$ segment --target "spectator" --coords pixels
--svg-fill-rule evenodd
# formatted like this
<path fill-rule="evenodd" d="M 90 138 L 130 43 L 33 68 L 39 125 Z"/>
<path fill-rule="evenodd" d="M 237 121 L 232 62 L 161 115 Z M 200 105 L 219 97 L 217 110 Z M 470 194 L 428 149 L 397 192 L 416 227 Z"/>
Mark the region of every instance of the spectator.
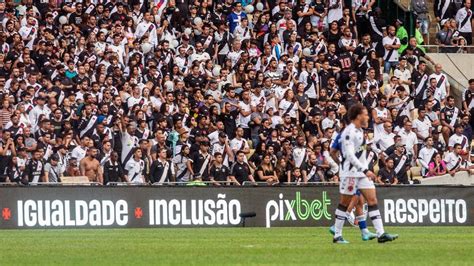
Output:
<path fill-rule="evenodd" d="M 463 160 L 461 156 L 462 151 L 462 147 L 461 144 L 455 144 L 451 151 L 447 154 L 444 160 L 446 163 L 448 173 L 453 176 L 458 172 L 461 171 L 466 171 L 467 169 Z"/>
<path fill-rule="evenodd" d="M 144 162 L 141 158 L 142 156 L 142 152 L 140 148 L 135 148 L 132 152 L 133 155 L 131 159 L 126 162 L 124 169 L 127 175 L 126 180 L 132 183 L 142 184 L 146 182 L 144 175 L 145 166 Z M 156 181 L 157 183 L 163 179 L 156 179 L 156 177 L 162 177 L 155 174 L 157 173 L 153 171 L 154 167 L 153 165 L 150 177 L 152 182 Z M 163 163 L 159 161 L 163 158 L 161 150 L 159 154 L 158 160 L 155 161 L 156 164 Z M 167 172 L 170 167 L 169 163 L 162 166 L 164 168 L 163 172 Z M 168 166 L 165 169 L 164 166 Z"/>
<path fill-rule="evenodd" d="M 428 14 L 429 16 L 428 6 L 425 0 L 412 0 L 410 4 L 411 9 L 416 17 L 416 22 L 420 27 L 420 31 L 422 35 L 424 44 L 428 44 L 428 37 L 429 25 L 429 21 Z"/>
<path fill-rule="evenodd" d="M 466 155 L 469 153 L 470 147 L 467 137 L 463 134 L 464 130 L 464 129 L 463 125 L 459 123 L 454 126 L 454 134 L 449 137 L 448 146 L 449 150 L 451 151 L 453 150 L 455 145 L 457 144 L 461 145 L 461 150 L 459 154 L 462 155 Z"/>
<path fill-rule="evenodd" d="M 471 45 L 472 43 L 472 17 L 471 4 L 471 0 L 466 0 L 464 3 L 464 7 L 457 10 L 457 12 L 455 16 L 456 21 L 459 26 L 458 30 L 459 30 L 461 36 L 467 41 L 467 45 Z"/>
<path fill-rule="evenodd" d="M 234 179 L 241 184 L 259 177 L 257 169 L 267 153 L 276 176 L 270 183 L 294 181 L 303 184 L 308 181 L 337 181 L 338 165 L 329 154 L 329 147 L 341 130 L 349 106 L 362 102 L 370 112 L 369 130 L 374 130 L 373 144 L 366 135 L 368 149 L 364 149 L 372 166 L 378 164 L 382 170 L 386 159 L 395 153 L 395 144 L 406 143 L 406 150 L 398 154 L 393 171 L 403 156 L 411 163 L 425 138 L 432 134 L 435 148 L 442 154 L 456 123 L 462 123 L 463 132 L 470 143 L 472 127 L 468 127 L 471 97 L 467 90 L 464 94 L 464 105 L 455 118 L 449 82 L 440 65 L 435 65 L 435 72 L 429 77 L 423 60 L 433 62 L 419 45 L 426 30 L 426 8 L 423 1 L 411 1 L 419 21 L 419 34 L 413 38 L 405 37 L 401 21 L 388 25 L 376 1 L 353 1 L 352 6 L 341 0 L 321 1 L 263 1 L 264 11 L 244 12 L 242 7 L 251 3 L 227 0 L 213 5 L 179 1 L 174 5 L 169 1 L 160 6 L 120 3 L 86 4 L 67 1 L 48 5 L 32 3 L 27 16 L 9 12 L 4 21 L 4 30 L 0 32 L 0 90 L 2 129 L 0 156 L 4 159 L 0 171 L 18 181 L 18 176 L 24 177 L 31 162 L 44 166 L 49 160 L 69 177 L 86 173 L 93 181 L 100 181 L 97 172 L 104 171 L 104 183 L 133 181 L 138 183 L 179 181 L 202 185 L 208 183 L 225 185 Z M 463 21 L 456 23 L 454 11 L 461 9 L 460 2 L 437 1 L 437 15 L 444 28 L 437 38 L 450 49 L 463 51 Z M 44 176 L 33 175 L 32 182 L 44 181 Z M 437 128 L 442 125 L 444 141 L 439 139 Z M 398 182 L 406 182 L 405 176 L 397 176 Z M 414 115 L 415 107 L 419 109 L 418 119 Z M 112 160 L 115 151 L 120 158 Z"/>
<path fill-rule="evenodd" d="M 52 183 L 56 183 L 61 182 L 62 173 L 61 170 L 59 163 L 59 156 L 57 155 L 52 155 L 48 163 L 45 164 L 44 169 L 45 179 L 48 182 Z M 19 169 L 14 169 L 17 170 Z"/>
<path fill-rule="evenodd" d="M 103 179 L 104 185 L 110 184 L 108 183 L 110 182 L 120 182 L 124 181 L 126 182 L 124 171 L 119 162 L 119 157 L 117 152 L 113 151 L 110 156 L 108 160 L 105 163 L 103 169 L 104 167 L 104 174 L 103 172 L 104 180 Z"/>
<path fill-rule="evenodd" d="M 243 183 L 247 181 L 252 183 L 255 184 L 255 180 L 252 174 L 251 174 L 249 165 L 244 161 L 245 154 L 243 151 L 239 150 L 236 154 L 236 161 L 232 166 L 230 170 L 230 177 L 231 181 L 232 181 L 238 185 L 243 185 Z"/>
<path fill-rule="evenodd" d="M 276 172 L 271 162 L 271 157 L 269 154 L 265 154 L 261 163 L 259 167 L 257 167 L 256 172 L 259 180 L 263 182 L 266 182 L 271 185 L 279 183 L 278 178 Z"/>
<path fill-rule="evenodd" d="M 405 155 L 404 156 L 405 149 L 405 145 L 401 143 L 396 143 L 394 152 L 389 158 L 393 159 L 394 167 L 394 172 L 398 183 L 403 184 L 408 184 L 409 182 L 408 178 L 408 174 L 407 174 L 411 167 L 410 166 L 410 160 L 409 156 Z"/>
<path fill-rule="evenodd" d="M 433 162 L 434 157 L 438 154 L 438 151 L 434 148 L 433 147 L 433 139 L 430 137 L 424 138 L 424 142 L 425 146 L 421 148 L 420 152 L 419 153 L 417 161 L 420 166 L 422 167 L 421 172 L 422 176 L 427 176 L 430 171 L 430 163 Z"/>
<path fill-rule="evenodd" d="M 172 159 L 173 166 L 175 170 L 176 176 L 176 182 L 187 182 L 192 180 L 192 178 L 191 174 L 192 170 L 189 163 L 188 162 L 190 159 L 190 148 L 188 145 L 184 144 L 183 146 L 182 144 L 179 154 Z"/>
<path fill-rule="evenodd" d="M 398 184 L 398 180 L 394 170 L 394 159 L 392 158 L 388 158 L 385 162 L 385 167 L 379 170 L 376 182 L 377 181 L 378 184 L 386 184 L 390 185 L 392 184 L 394 185 Z"/>
<path fill-rule="evenodd" d="M 426 111 L 423 105 L 418 110 L 418 117 L 413 123 L 413 130 L 417 136 L 418 138 L 418 150 L 420 150 L 422 145 L 425 141 L 431 134 L 431 132 L 432 128 L 430 119 L 426 116 Z"/>
<path fill-rule="evenodd" d="M 384 57 L 383 58 L 385 62 L 384 69 L 384 73 L 389 74 L 392 69 L 398 65 L 399 57 L 398 49 L 400 49 L 401 45 L 400 39 L 396 36 L 395 27 L 391 26 L 389 26 L 387 32 L 388 30 L 388 34 L 387 36 L 383 38 L 383 45 L 385 49 Z"/>
<path fill-rule="evenodd" d="M 449 143 L 449 139 L 452 134 L 453 134 L 455 130 L 454 126 L 455 126 L 458 120 L 460 113 L 459 109 L 458 108 L 454 106 L 454 97 L 450 96 L 447 99 L 447 104 L 441 111 L 441 120 L 443 136 L 445 143 Z"/>
<path fill-rule="evenodd" d="M 395 23 L 396 29 L 396 35 L 399 40 L 400 40 L 400 47 L 398 50 L 399 54 L 402 54 L 408 46 L 408 42 L 409 38 L 408 33 L 405 27 L 404 26 L 404 21 L 401 19 L 397 19 Z"/>
<path fill-rule="evenodd" d="M 447 167 L 446 163 L 442 160 L 441 155 L 442 154 L 436 153 L 434 156 L 434 157 L 430 163 L 429 164 L 429 169 L 428 173 L 425 177 L 439 176 L 443 175 L 447 173 Z"/>
<path fill-rule="evenodd" d="M 400 136 L 402 140 L 401 141 L 404 145 L 406 147 L 406 151 L 408 155 L 409 155 L 411 159 L 417 158 L 418 152 L 418 147 L 417 142 L 418 144 L 418 139 L 416 133 L 412 131 L 412 122 L 408 121 L 406 121 L 403 128 L 398 133 Z"/>
<path fill-rule="evenodd" d="M 436 35 L 436 44 L 440 46 L 441 46 L 440 51 L 440 52 L 444 53 L 448 53 L 453 51 L 453 49 L 449 47 L 445 47 L 447 46 L 451 46 L 452 45 L 452 41 L 453 33 L 450 27 L 448 19 L 444 19 L 440 21 L 441 29 Z M 440 0 L 443 1 L 449 2 L 449 0 Z"/>
<path fill-rule="evenodd" d="M 441 22 L 445 19 L 448 19 L 454 16 L 454 10 L 453 1 L 449 0 L 436 0 L 433 6 L 434 6 L 434 12 L 437 22 Z M 441 24 L 443 27 L 442 22 Z"/>
<path fill-rule="evenodd" d="M 222 182 L 229 181 L 229 179 L 230 171 L 228 167 L 223 164 L 223 156 L 221 153 L 217 152 L 214 155 L 214 160 L 212 166 L 210 167 L 209 174 L 209 180 L 215 185 L 219 186 L 223 184 Z"/>

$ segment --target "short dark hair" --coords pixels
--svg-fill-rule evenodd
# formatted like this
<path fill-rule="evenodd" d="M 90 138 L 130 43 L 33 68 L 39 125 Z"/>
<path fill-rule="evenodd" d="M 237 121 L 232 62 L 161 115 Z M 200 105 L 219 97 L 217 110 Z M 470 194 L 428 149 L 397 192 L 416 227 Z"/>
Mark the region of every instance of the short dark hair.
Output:
<path fill-rule="evenodd" d="M 360 114 L 362 114 L 365 109 L 366 109 L 362 104 L 358 103 L 350 107 L 348 114 L 349 115 L 349 119 L 350 121 L 354 121 Z"/>

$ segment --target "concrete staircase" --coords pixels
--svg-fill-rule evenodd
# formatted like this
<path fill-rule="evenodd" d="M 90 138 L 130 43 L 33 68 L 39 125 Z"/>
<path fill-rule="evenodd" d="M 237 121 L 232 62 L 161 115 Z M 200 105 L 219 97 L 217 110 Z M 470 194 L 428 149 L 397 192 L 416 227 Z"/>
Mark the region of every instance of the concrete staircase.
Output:
<path fill-rule="evenodd" d="M 429 34 L 429 43 L 427 44 L 435 45 L 436 35 L 438 31 L 438 25 L 435 14 L 434 13 L 434 0 L 427 0 L 427 5 L 428 5 L 430 21 Z"/>

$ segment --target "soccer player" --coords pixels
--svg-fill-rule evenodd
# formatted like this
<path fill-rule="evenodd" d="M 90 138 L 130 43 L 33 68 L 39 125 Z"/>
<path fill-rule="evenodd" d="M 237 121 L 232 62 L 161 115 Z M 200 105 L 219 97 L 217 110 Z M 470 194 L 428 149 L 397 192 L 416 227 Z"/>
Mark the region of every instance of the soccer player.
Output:
<path fill-rule="evenodd" d="M 340 202 L 335 213 L 336 218 L 335 225 L 335 231 L 333 243 L 339 243 L 343 244 L 350 243 L 342 238 L 342 231 L 344 223 L 347 217 L 346 213 L 351 200 L 358 188 L 367 201 L 368 207 L 368 214 L 372 221 L 377 233 L 378 242 L 381 243 L 397 239 L 399 235 L 393 235 L 385 233 L 379 209 L 378 210 L 375 188 L 373 181 L 376 177 L 374 173 L 368 169 L 368 165 L 366 157 L 366 145 L 364 136 L 363 127 L 367 127 L 369 118 L 367 109 L 361 104 L 356 104 L 351 107 L 348 113 L 351 122 L 344 130 L 341 135 L 341 151 L 343 159 L 341 164 L 340 181 Z"/>
<path fill-rule="evenodd" d="M 356 221 L 361 231 L 362 240 L 367 241 L 376 238 L 376 235 L 367 229 L 366 220 L 367 213 L 364 212 L 365 199 L 361 195 L 359 190 L 357 190 L 356 194 L 354 194 L 347 209 L 346 215 L 347 219 L 351 225 L 355 226 Z M 340 163 L 339 156 L 340 158 L 339 152 L 341 149 L 341 143 L 340 139 L 342 134 L 338 134 L 335 139 L 331 147 L 331 151 L 330 153 L 331 157 L 336 161 L 334 162 Z M 330 233 L 334 235 L 335 233 L 335 225 L 330 227 Z M 353 209 L 356 216 L 354 221 L 354 214 L 352 213 Z"/>

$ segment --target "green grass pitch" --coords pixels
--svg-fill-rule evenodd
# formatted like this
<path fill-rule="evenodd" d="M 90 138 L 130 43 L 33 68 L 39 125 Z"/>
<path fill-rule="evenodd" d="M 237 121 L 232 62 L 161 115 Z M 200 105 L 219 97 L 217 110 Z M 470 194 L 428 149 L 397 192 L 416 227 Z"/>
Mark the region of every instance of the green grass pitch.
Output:
<path fill-rule="evenodd" d="M 41 230 L 0 230 L 1 247 L 0 252 L 0 265 L 38 264 L 123 265 L 265 265 L 347 265 L 351 264 L 368 265 L 473 265 L 474 237 L 474 227 L 389 227 L 387 231 L 400 234 L 400 238 L 392 243 L 378 244 L 375 240 L 368 242 L 361 242 L 358 229 L 345 227 L 345 238 L 352 243 L 348 245 L 334 245 L 326 228 L 220 228 L 180 229 L 115 229 Z"/>

